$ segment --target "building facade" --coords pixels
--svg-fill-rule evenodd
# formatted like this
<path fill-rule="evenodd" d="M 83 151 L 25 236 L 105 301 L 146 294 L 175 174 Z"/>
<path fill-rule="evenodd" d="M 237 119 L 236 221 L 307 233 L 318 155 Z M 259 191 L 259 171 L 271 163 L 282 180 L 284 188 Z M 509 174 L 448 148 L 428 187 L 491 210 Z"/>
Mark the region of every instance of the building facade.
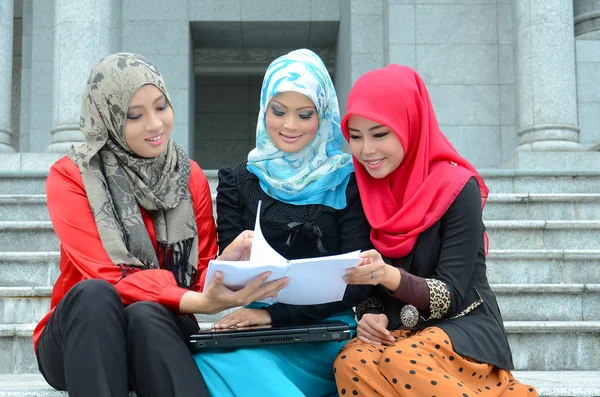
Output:
<path fill-rule="evenodd" d="M 119 51 L 140 53 L 153 61 L 165 77 L 175 112 L 174 138 L 205 169 L 214 169 L 243 160 L 254 144 L 260 87 L 266 66 L 276 57 L 295 48 L 310 47 L 322 56 L 334 79 L 343 113 L 346 97 L 353 82 L 366 71 L 394 62 L 416 68 L 427 84 L 443 132 L 465 157 L 481 168 L 600 168 L 596 151 L 600 146 L 600 0 L 171 0 L 0 0 L 0 170 L 41 170 L 82 140 L 79 125 L 81 96 L 90 68 L 104 56 Z"/>

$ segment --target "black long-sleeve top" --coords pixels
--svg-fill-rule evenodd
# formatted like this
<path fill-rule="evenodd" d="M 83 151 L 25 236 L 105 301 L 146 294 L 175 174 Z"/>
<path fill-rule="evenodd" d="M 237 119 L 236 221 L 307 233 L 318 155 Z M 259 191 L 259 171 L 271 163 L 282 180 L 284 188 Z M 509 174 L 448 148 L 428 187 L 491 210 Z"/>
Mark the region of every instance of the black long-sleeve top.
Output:
<path fill-rule="evenodd" d="M 394 259 L 386 259 L 389 263 L 400 269 L 403 274 L 398 291 L 390 291 L 380 286 L 374 290 L 375 300 L 371 299 L 371 303 L 383 303 L 362 305 L 360 309 L 366 312 L 384 312 L 389 320 L 388 329 L 408 329 L 401 324 L 400 311 L 408 303 L 422 310 L 422 284 L 429 285 L 429 306 L 421 311 L 421 318 L 416 326 L 409 329 L 423 329 L 430 326 L 435 326 L 444 330 L 450 338 L 455 351 L 462 355 L 506 369 L 513 369 L 512 357 L 496 298 L 489 285 L 486 274 L 484 233 L 485 229 L 482 219 L 480 191 L 476 179 L 471 178 L 439 221 L 420 234 L 410 254 L 406 257 Z M 441 318 L 430 319 L 430 309 L 437 304 L 431 290 L 432 285 L 438 285 L 442 282 L 450 303 L 445 308 Z M 411 294 L 416 289 L 419 293 Z"/>
<path fill-rule="evenodd" d="M 370 240 L 370 227 L 363 211 L 355 177 L 352 173 L 346 189 L 346 208 L 339 210 L 323 205 L 292 205 L 274 199 L 264 193 L 256 176 L 249 172 L 244 161 L 235 167 L 224 167 L 218 172 L 219 183 L 217 189 L 217 229 L 219 250 L 222 252 L 243 230 L 253 230 L 255 225 L 257 204 L 261 199 L 261 230 L 268 243 L 279 253 L 287 259 L 294 259 L 333 255 L 372 248 Z M 277 303 L 266 308 L 274 324 L 305 324 L 315 322 L 336 313 L 355 306 L 371 294 L 372 287 L 364 285 L 348 285 L 342 301 L 317 305 L 293 305 Z"/>

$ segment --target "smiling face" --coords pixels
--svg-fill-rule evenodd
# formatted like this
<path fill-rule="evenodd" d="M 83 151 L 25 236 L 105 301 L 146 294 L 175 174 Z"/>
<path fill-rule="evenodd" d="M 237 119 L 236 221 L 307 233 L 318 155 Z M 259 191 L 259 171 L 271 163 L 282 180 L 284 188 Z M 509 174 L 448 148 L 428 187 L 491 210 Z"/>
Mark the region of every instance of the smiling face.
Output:
<path fill-rule="evenodd" d="M 288 153 L 293 153 L 298 152 L 305 148 L 313 139 L 317 135 L 319 124 L 319 119 L 315 105 L 310 98 L 297 92 L 287 91 L 274 96 L 268 104 L 266 118 L 266 126 L 270 139 L 277 148 Z"/>
<path fill-rule="evenodd" d="M 148 84 L 141 87 L 136 93 L 132 99 L 127 114 L 127 118 L 125 126 L 125 140 L 130 149 L 136 154 L 141 157 L 148 158 L 152 158 L 156 157 L 166 150 L 173 126 L 174 116 L 173 110 L 162 91 L 158 89 L 155 85 Z"/>
<path fill-rule="evenodd" d="M 348 118 L 349 144 L 352 154 L 365 168 L 372 177 L 378 179 L 383 178 L 390 174 L 400 166 L 405 154 L 404 149 L 396 133 L 387 127 L 364 117 L 356 115 L 352 115 Z"/>

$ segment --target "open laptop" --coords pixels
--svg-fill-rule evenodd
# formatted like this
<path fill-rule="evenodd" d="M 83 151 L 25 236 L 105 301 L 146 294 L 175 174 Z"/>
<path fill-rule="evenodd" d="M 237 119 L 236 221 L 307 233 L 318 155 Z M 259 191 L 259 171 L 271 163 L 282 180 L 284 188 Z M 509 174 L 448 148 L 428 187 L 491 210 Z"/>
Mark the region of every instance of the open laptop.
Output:
<path fill-rule="evenodd" d="M 340 341 L 347 340 L 352 336 L 348 324 L 340 321 L 332 321 L 306 325 L 277 325 L 257 326 L 212 330 L 200 331 L 191 335 L 189 339 L 189 346 L 192 351 L 215 348 L 233 348 L 268 345 L 313 342 Z"/>

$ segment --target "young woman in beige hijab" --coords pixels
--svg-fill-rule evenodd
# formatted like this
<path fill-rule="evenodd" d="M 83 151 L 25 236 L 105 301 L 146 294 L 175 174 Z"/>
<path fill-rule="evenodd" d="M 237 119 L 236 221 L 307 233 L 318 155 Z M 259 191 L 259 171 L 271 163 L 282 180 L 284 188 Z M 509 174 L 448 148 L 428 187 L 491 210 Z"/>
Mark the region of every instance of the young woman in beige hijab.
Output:
<path fill-rule="evenodd" d="M 68 391 L 70 396 L 127 396 L 131 386 L 139 396 L 209 396 L 204 381 L 186 345 L 187 337 L 199 328 L 193 313 L 212 313 L 251 302 L 274 294 L 285 285 L 286 279 L 263 285 L 269 274 L 264 274 L 244 289 L 233 293 L 222 285 L 222 274 L 202 294 L 205 268 L 217 254 L 216 235 L 208 181 L 198 165 L 170 138 L 175 115 L 162 76 L 148 60 L 138 55 L 121 53 L 107 56 L 93 68 L 83 95 L 81 128 L 87 142 L 52 165 L 47 181 L 47 197 L 49 214 L 60 243 L 60 274 L 53 288 L 51 309 L 34 330 L 33 340 L 40 371 L 51 386 Z M 245 231 L 221 254 L 221 259 L 236 260 L 247 258 L 253 233 Z"/>

